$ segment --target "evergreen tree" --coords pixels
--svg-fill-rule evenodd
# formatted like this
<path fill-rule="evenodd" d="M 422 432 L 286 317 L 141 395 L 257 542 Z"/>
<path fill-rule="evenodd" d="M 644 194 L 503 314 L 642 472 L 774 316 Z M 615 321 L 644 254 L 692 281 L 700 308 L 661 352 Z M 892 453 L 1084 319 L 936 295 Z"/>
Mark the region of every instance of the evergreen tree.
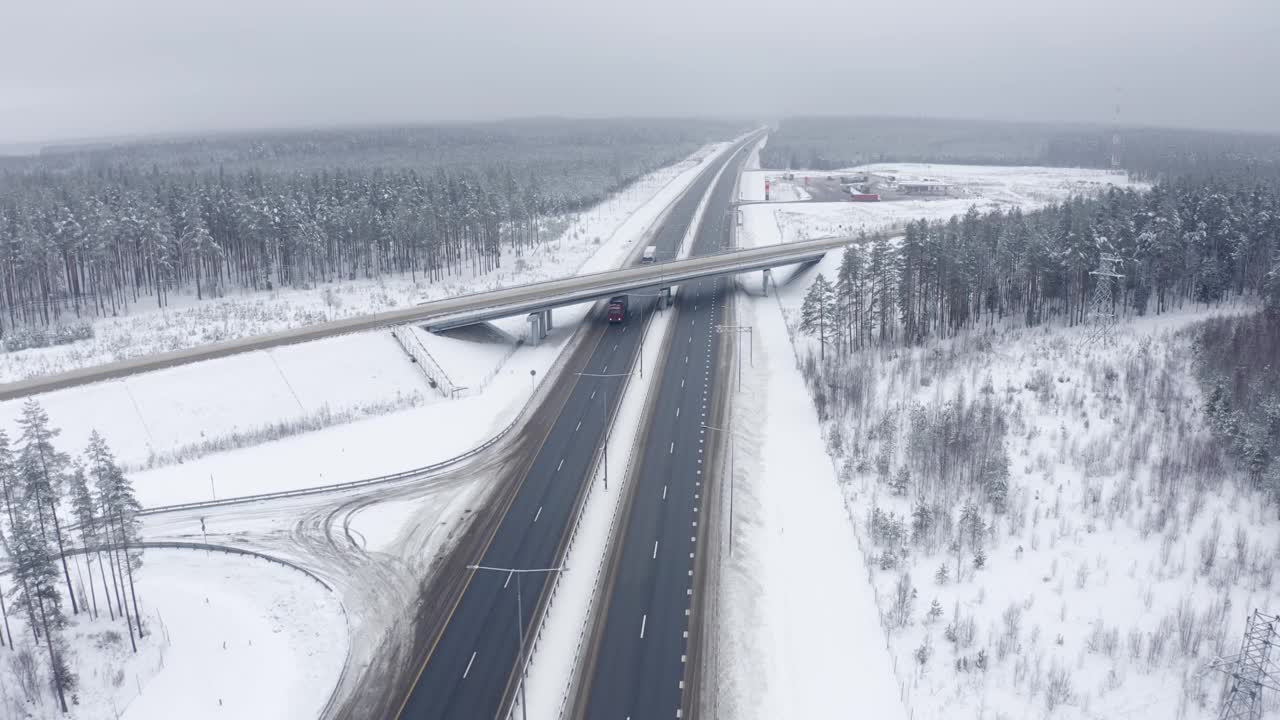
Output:
<path fill-rule="evenodd" d="M 97 618 L 98 612 L 95 581 L 90 560 L 95 557 L 100 561 L 101 557 L 100 543 L 98 539 L 98 525 L 94 499 L 89 489 L 84 466 L 77 461 L 73 466 L 69 481 L 70 499 L 74 516 L 79 527 L 85 562 L 88 569 L 93 616 Z M 105 591 L 105 575 L 100 566 L 100 574 L 103 578 Z M 97 548 L 96 556 L 90 552 L 92 548 Z"/>
<path fill-rule="evenodd" d="M 22 414 L 18 422 L 22 431 L 17 468 L 25 499 L 30 505 L 34 527 L 47 539 L 51 528 L 57 548 L 74 614 L 79 612 L 65 555 L 58 508 L 64 488 L 66 470 L 69 460 L 66 454 L 58 451 L 53 445 L 53 440 L 61 433 L 58 429 L 50 427 L 48 416 L 38 402 L 31 398 L 22 405 Z"/>
<path fill-rule="evenodd" d="M 808 334 L 816 334 L 820 344 L 820 358 L 825 360 L 825 349 L 837 327 L 834 289 L 822 274 L 818 274 L 802 302 L 800 330 Z"/>
<path fill-rule="evenodd" d="M 143 636 L 138 603 L 132 575 L 133 571 L 141 567 L 141 551 L 138 547 L 141 527 L 136 514 L 141 508 L 129 480 L 119 467 L 102 437 L 95 430 L 91 434 L 85 453 L 89 474 L 93 477 L 97 492 L 96 499 L 114 573 L 120 577 L 120 587 L 117 591 L 118 595 L 127 595 L 122 603 L 117 599 L 127 623 L 132 623 L 128 606 L 131 599 L 138 638 Z M 127 579 L 128 588 L 123 588 Z"/>
<path fill-rule="evenodd" d="M 32 608 L 47 650 L 53 677 L 52 686 L 63 712 L 67 712 L 66 693 L 75 687 L 76 679 L 67 662 L 65 645 L 61 633 L 67 623 L 62 608 L 62 597 L 56 586 L 58 581 L 57 562 L 52 544 L 46 533 L 40 531 L 33 519 L 41 514 L 42 510 L 35 498 L 30 498 L 15 510 L 9 536 L 14 575 L 19 578 L 19 600 Z"/>

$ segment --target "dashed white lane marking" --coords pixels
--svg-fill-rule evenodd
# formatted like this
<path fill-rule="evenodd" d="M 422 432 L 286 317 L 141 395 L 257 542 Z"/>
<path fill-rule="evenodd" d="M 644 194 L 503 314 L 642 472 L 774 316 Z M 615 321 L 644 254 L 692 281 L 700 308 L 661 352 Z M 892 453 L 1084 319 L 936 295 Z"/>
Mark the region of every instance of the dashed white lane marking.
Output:
<path fill-rule="evenodd" d="M 667 495 L 668 486 L 664 485 L 662 497 L 663 501 L 664 500 L 666 499 Z"/>
<path fill-rule="evenodd" d="M 603 374 L 607 373 L 608 367 L 607 363 L 603 368 L 602 373 Z"/>
<path fill-rule="evenodd" d="M 539 507 L 535 515 L 533 522 L 537 522 L 540 516 L 542 510 L 542 506 L 539 506 Z"/>
<path fill-rule="evenodd" d="M 640 630 L 640 639 L 643 639 L 645 634 L 645 629 L 647 621 L 647 614 L 642 616 L 642 624 Z"/>
<path fill-rule="evenodd" d="M 594 399 L 596 393 L 597 392 L 593 390 L 591 394 L 589 399 Z"/>
<path fill-rule="evenodd" d="M 676 411 L 676 417 L 679 417 L 680 413 L 680 408 L 678 407 Z"/>
<path fill-rule="evenodd" d="M 683 389 L 685 386 L 685 381 L 683 378 L 681 381 L 681 388 Z"/>
<path fill-rule="evenodd" d="M 674 442 L 672 442 L 670 446 L 669 453 L 669 454 L 673 454 L 674 450 Z"/>
<path fill-rule="evenodd" d="M 575 427 L 575 431 L 576 433 L 579 429 L 580 430 L 582 422 L 580 421 L 578 421 L 577 426 Z"/>
<path fill-rule="evenodd" d="M 464 669 L 463 679 L 466 679 L 468 675 L 473 663 L 477 653 L 475 650 L 472 655 L 465 670 Z"/>
<path fill-rule="evenodd" d="M 652 558 L 656 560 L 656 556 L 658 548 L 659 542 L 655 540 L 653 551 Z"/>
<path fill-rule="evenodd" d="M 561 459 L 557 467 L 557 472 L 559 472 L 562 468 L 564 463 L 564 459 Z"/>

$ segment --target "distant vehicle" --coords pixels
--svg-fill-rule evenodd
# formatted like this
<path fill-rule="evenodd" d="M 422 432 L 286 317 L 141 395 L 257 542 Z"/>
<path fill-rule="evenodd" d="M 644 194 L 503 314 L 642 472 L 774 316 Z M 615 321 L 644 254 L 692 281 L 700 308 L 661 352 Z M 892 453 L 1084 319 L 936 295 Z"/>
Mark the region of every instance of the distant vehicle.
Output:
<path fill-rule="evenodd" d="M 850 200 L 856 202 L 879 202 L 881 199 L 880 195 L 876 193 L 868 193 L 850 192 Z"/>
<path fill-rule="evenodd" d="M 657 250 L 656 246 L 650 245 L 643 250 L 641 261 L 643 263 L 652 263 L 656 262 L 656 256 Z"/>
<path fill-rule="evenodd" d="M 625 320 L 627 308 L 627 295 L 619 295 L 610 298 L 608 305 L 608 321 L 611 323 L 621 323 Z"/>

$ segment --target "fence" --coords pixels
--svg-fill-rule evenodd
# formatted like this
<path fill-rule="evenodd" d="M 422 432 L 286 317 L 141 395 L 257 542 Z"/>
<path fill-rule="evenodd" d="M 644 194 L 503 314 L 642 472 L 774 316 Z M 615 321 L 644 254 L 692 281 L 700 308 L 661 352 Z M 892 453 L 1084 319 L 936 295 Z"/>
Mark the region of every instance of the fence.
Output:
<path fill-rule="evenodd" d="M 582 511 L 594 492 L 605 460 L 602 446 L 596 449 L 590 467 L 589 480 L 581 491 L 571 518 L 567 539 L 556 561 L 561 564 L 572 550 L 577 539 L 583 517 Z M 543 635 L 546 617 L 557 595 L 563 573 L 555 573 L 549 590 L 545 591 L 535 614 L 535 619 L 529 630 L 530 641 L 524 665 L 516 677 L 523 683 Z M 624 380 L 606 430 L 606 437 L 614 432 L 617 419 L 632 378 L 637 371 L 648 330 L 654 318 L 651 312 L 643 328 L 638 352 L 632 360 L 627 376 Z M 569 700 L 573 695 L 573 678 L 578 678 L 583 649 L 591 623 L 586 623 L 580 632 L 574 652 L 574 665 L 570 676 L 571 680 L 562 695 L 560 716 L 563 715 Z M 638 432 L 630 445 L 622 478 L 629 476 L 642 433 Z M 591 594 L 596 597 L 605 563 L 601 563 L 597 568 Z M 607 536 L 615 538 L 619 515 L 615 510 Z M 512 692 L 512 699 L 505 716 L 514 719 L 517 705 Z M 618 498 L 620 502 L 624 494 L 623 489 L 619 486 Z M 647 414 L 650 399 L 645 408 Z"/>
<path fill-rule="evenodd" d="M 411 328 L 401 327 L 391 327 L 390 332 L 392 336 L 425 376 L 430 386 L 439 391 L 445 399 L 455 397 L 461 389 L 450 380 L 444 370 L 433 357 Z"/>

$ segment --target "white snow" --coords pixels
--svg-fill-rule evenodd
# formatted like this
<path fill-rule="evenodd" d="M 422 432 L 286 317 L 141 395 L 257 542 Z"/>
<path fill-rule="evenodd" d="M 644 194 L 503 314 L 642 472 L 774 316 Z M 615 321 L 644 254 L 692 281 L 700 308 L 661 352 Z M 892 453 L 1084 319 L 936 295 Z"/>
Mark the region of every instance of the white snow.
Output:
<path fill-rule="evenodd" d="M 54 426 L 62 428 L 61 447 L 78 453 L 96 427 L 131 474 L 145 507 L 285 490 L 367 478 L 440 462 L 476 446 L 512 421 L 591 307 L 585 304 L 554 310 L 555 329 L 540 346 L 470 342 L 423 332 L 418 335 L 455 384 L 468 388 L 456 399 L 445 400 L 429 384 L 387 332 L 364 333 L 248 354 L 40 395 Z M 508 264 L 520 267 L 467 281 L 414 287 L 408 278 L 384 278 L 380 284 L 338 286 L 338 310 L 325 306 L 332 313 L 405 305 L 425 293 L 458 293 L 615 268 L 639 247 L 656 220 L 728 143 L 710 145 L 684 161 L 658 171 L 570 221 L 562 236 Z M 287 315 L 300 296 L 324 305 L 325 292 L 298 292 L 251 298 L 255 316 Z M 13 435 L 22 400 L 0 404 L 0 426 Z M 528 332 L 523 316 L 494 323 L 515 338 Z M 199 304 L 190 317 L 168 312 L 166 323 L 198 322 L 212 311 Z M 256 332 L 288 325 L 262 322 L 246 326 Z M 139 313 L 138 322 L 156 322 L 159 315 Z M 240 449 L 212 452 L 228 445 Z"/>
<path fill-rule="evenodd" d="M 260 559 L 198 551 L 147 549 L 143 566 L 134 578 L 148 633 L 135 656 L 130 650 L 124 620 L 109 621 L 99 585 L 100 616 L 96 621 L 77 615 L 67 631 L 73 652 L 72 666 L 80 677 L 79 702 L 68 717 L 76 720 L 168 720 L 177 714 L 184 718 L 268 718 L 313 720 L 325 705 L 346 657 L 346 629 L 341 607 L 329 591 L 303 573 Z M 0 716 L 25 717 L 20 707 L 40 718 L 62 717 L 46 684 L 39 686 L 36 706 L 20 704 L 7 661 L 0 668 Z M 28 646 L 32 640 L 20 613 L 9 613 L 15 640 Z M 42 646 L 31 648 L 37 661 L 47 665 Z"/>
<path fill-rule="evenodd" d="M 816 413 L 799 373 L 775 298 L 739 295 L 737 324 L 752 326 L 755 346 L 749 350 L 742 339 L 743 387 L 732 399 L 734 486 L 722 488 L 719 514 L 725 534 L 716 550 L 722 567 L 718 584 L 717 632 L 711 654 L 713 715 L 741 720 L 775 718 L 906 718 L 879 626 L 873 590 L 867 583 L 856 538 L 844 512 L 831 461 L 826 454 Z M 728 537 L 729 513 L 733 513 L 733 537 Z M 726 378 L 731 389 L 736 378 Z"/>

